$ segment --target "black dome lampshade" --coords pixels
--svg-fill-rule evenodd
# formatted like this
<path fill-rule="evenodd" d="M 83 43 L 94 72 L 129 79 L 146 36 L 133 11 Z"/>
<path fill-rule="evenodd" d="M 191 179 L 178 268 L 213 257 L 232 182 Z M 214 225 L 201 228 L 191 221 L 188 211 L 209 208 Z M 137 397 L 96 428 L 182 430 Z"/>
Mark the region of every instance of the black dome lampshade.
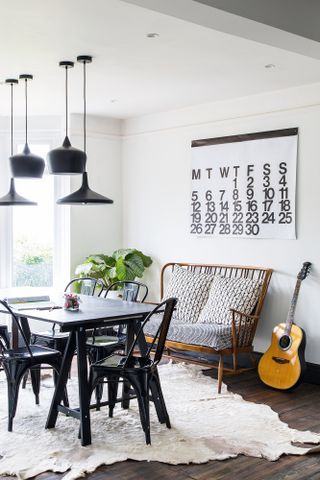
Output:
<path fill-rule="evenodd" d="M 17 193 L 15 190 L 14 178 L 11 178 L 9 191 L 7 194 L 0 198 L 0 206 L 4 206 L 25 205 L 25 206 L 36 205 L 36 203 L 28 200 Z M 13 86 L 19 82 L 15 79 L 7 79 L 5 83 L 10 84 L 11 88 L 11 108 L 10 131 L 11 153 L 12 157 L 13 149 Z"/>
<path fill-rule="evenodd" d="M 17 193 L 15 189 L 14 178 L 10 178 L 10 186 L 9 191 L 7 194 L 0 198 L 0 206 L 15 206 L 13 205 L 20 206 L 30 206 L 37 205 L 37 203 L 29 200 L 22 196 Z"/>
<path fill-rule="evenodd" d="M 84 172 L 82 176 L 82 182 L 81 186 L 78 190 L 67 196 L 61 199 L 57 200 L 57 204 L 68 205 L 82 205 L 93 204 L 91 205 L 98 204 L 112 204 L 114 201 L 102 195 L 97 193 L 90 189 L 88 182 L 88 177 L 87 172 Z"/>
<path fill-rule="evenodd" d="M 27 86 L 28 80 L 32 80 L 33 76 L 29 74 L 23 74 L 19 76 L 20 79 L 25 81 L 25 144 L 23 152 L 15 155 L 11 155 L 10 159 L 11 173 L 14 178 L 41 178 L 43 175 L 45 164 L 44 160 L 39 156 L 32 154 L 28 145 L 28 107 Z"/>
<path fill-rule="evenodd" d="M 65 175 L 80 174 L 85 171 L 86 156 L 85 152 L 73 147 L 72 146 L 68 136 L 68 69 L 74 67 L 74 62 L 68 61 L 61 61 L 58 66 L 65 68 L 65 106 L 66 110 L 65 115 L 65 137 L 62 146 L 54 149 L 49 152 L 47 156 L 47 161 L 49 173 L 57 175 Z"/>
<path fill-rule="evenodd" d="M 57 204 L 66 205 L 83 205 L 112 204 L 114 201 L 106 197 L 91 190 L 88 183 L 88 174 L 85 168 L 82 177 L 82 184 L 80 188 L 76 191 L 69 195 L 57 201 Z M 86 64 L 92 62 L 92 57 L 87 55 L 77 56 L 77 61 L 83 64 L 83 103 L 84 107 L 83 118 L 83 128 L 84 148 L 84 152 L 86 152 Z"/>

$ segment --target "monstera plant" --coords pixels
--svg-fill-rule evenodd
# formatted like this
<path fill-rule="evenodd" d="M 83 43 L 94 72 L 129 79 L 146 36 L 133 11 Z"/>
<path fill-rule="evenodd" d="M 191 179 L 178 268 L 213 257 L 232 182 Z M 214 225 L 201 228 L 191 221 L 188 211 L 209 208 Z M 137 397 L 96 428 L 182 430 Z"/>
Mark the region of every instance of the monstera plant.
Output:
<path fill-rule="evenodd" d="M 143 277 L 144 270 L 152 264 L 152 259 L 148 256 L 144 255 L 141 251 L 134 249 L 120 249 L 113 252 L 111 256 L 101 254 L 89 255 L 84 262 L 76 267 L 75 274 L 79 277 L 88 276 L 102 280 L 106 288 L 113 283 L 117 281 L 132 280 Z"/>

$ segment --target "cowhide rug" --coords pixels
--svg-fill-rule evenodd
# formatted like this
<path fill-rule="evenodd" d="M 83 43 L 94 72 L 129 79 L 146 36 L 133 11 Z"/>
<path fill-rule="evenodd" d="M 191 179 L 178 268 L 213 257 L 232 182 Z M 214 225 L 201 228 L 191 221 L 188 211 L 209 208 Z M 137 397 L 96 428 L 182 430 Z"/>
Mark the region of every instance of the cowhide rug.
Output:
<path fill-rule="evenodd" d="M 244 401 L 241 396 L 228 392 L 224 385 L 222 394 L 217 395 L 215 382 L 210 378 L 203 375 L 200 367 L 189 365 L 172 363 L 160 366 L 160 374 L 165 398 L 172 425 L 171 430 L 158 423 L 153 405 L 151 409 L 151 446 L 146 446 L 143 432 L 140 424 L 136 401 L 133 401 L 129 410 L 121 410 L 120 406 L 116 406 L 113 419 L 108 419 L 106 408 L 98 412 L 92 410 L 92 446 L 81 447 L 78 438 L 78 421 L 60 414 L 55 429 L 45 431 L 44 426 L 53 391 L 51 379 L 44 382 L 41 388 L 41 405 L 36 407 L 30 386 L 20 392 L 19 403 L 13 433 L 7 433 L 7 406 L 5 380 L 0 382 L 1 403 L 0 408 L 0 475 L 15 475 L 20 479 L 26 479 L 49 470 L 56 472 L 69 472 L 65 475 L 64 480 L 76 479 L 95 470 L 98 466 L 131 459 L 138 460 L 158 461 L 172 464 L 203 463 L 209 460 L 221 460 L 242 454 L 274 461 L 284 454 L 304 455 L 311 448 L 295 446 L 294 442 L 320 444 L 320 434 L 307 431 L 302 432 L 288 427 L 269 406 Z M 69 382 L 68 388 L 71 404 L 76 405 L 77 393 L 77 383 L 75 378 Z"/>

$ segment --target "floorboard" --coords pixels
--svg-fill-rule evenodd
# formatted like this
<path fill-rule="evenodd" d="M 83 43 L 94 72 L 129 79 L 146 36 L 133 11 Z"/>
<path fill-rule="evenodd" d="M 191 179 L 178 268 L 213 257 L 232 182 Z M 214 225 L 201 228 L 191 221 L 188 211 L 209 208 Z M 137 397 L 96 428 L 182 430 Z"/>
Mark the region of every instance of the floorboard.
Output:
<path fill-rule="evenodd" d="M 175 466 L 154 462 L 145 462 L 127 461 L 108 466 L 101 467 L 92 474 L 85 476 L 89 480 L 142 480 L 146 479 L 159 480 L 238 480 L 242 478 L 250 478 L 250 480 L 320 480 L 320 454 L 311 454 L 306 456 L 284 456 L 275 462 L 269 462 L 263 459 L 247 457 L 241 455 L 236 458 L 222 461 L 211 461 L 205 464 L 197 465 L 181 465 Z M 267 404 L 281 416 L 279 417 L 293 428 L 302 430 L 307 429 L 320 432 L 320 386 L 302 383 L 294 390 L 289 392 L 283 392 L 267 388 L 260 382 L 255 371 L 251 371 L 235 376 L 226 376 L 224 380 L 230 390 L 241 395 L 247 400 Z M 35 477 L 35 480 L 61 480 L 63 475 L 48 472 Z M 3 480 L 12 480 L 14 477 L 0 477 Z M 214 376 L 213 372 L 207 373 Z"/>

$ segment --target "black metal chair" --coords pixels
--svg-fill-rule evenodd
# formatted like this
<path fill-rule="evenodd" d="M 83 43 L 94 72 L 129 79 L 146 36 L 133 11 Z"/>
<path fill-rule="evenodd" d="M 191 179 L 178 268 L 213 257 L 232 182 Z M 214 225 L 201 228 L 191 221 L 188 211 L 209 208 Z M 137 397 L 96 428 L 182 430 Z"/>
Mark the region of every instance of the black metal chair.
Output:
<path fill-rule="evenodd" d="M 0 325 L 0 336 L 3 340 L 4 341 L 7 348 L 9 348 L 10 342 L 10 340 L 8 331 L 8 327 L 5 325 Z"/>
<path fill-rule="evenodd" d="M 61 332 L 56 328 L 56 324 L 54 324 L 51 330 L 40 332 L 31 332 L 30 344 L 35 345 L 40 345 L 57 350 L 63 353 L 65 349 L 69 335 L 69 332 Z M 87 295 L 96 295 L 100 296 L 104 288 L 104 285 L 102 281 L 91 277 L 82 277 L 73 279 L 65 286 L 64 292 L 70 291 L 70 287 L 76 287 L 76 293 Z M 40 369 L 38 368 L 34 371 L 33 381 L 40 383 Z M 23 387 L 25 387 L 28 375 L 27 371 L 23 384 Z"/>
<path fill-rule="evenodd" d="M 90 370 L 90 387 L 91 389 L 91 394 L 98 384 L 102 382 L 108 384 L 108 392 L 109 416 L 112 417 L 115 404 L 118 402 L 117 395 L 118 386 L 120 378 L 130 384 L 134 391 L 138 401 L 139 410 L 142 427 L 145 433 L 146 443 L 151 444 L 150 430 L 149 405 L 150 396 L 149 392 L 151 389 L 151 400 L 154 402 L 158 418 L 161 423 L 165 423 L 168 428 L 171 428 L 169 417 L 162 392 L 157 368 L 162 356 L 169 327 L 172 316 L 177 300 L 176 298 L 169 298 L 157 306 L 146 318 L 140 328 L 135 338 L 127 355 L 116 353 L 91 365 Z M 149 346 L 146 354 L 137 356 L 134 351 L 140 335 L 143 335 L 143 329 L 145 325 L 153 315 L 163 311 L 164 310 L 162 321 L 152 342 Z M 155 346 L 154 356 L 152 360 L 150 353 Z"/>
<path fill-rule="evenodd" d="M 10 344 L 10 339 L 7 326 L 5 325 L 0 325 L 0 337 L 4 343 L 4 344 L 8 349 Z M 3 369 L 0 361 L 0 371 L 4 370 Z"/>
<path fill-rule="evenodd" d="M 54 376 L 55 382 L 59 373 L 62 357 L 60 352 L 56 350 L 29 344 L 19 320 L 5 301 L 0 300 L 0 304 L 4 307 L 6 313 L 10 314 L 17 327 L 22 340 L 25 346 L 19 347 L 15 349 L 10 349 L 3 337 L 0 337 L 0 361 L 7 378 L 8 406 L 8 431 L 12 432 L 13 423 L 13 419 L 16 413 L 18 398 L 20 384 L 26 372 L 30 369 L 33 376 L 33 368 L 42 364 L 50 365 L 54 370 L 55 374 Z M 35 382 L 31 382 L 36 399 L 39 399 L 39 390 L 40 386 Z"/>
<path fill-rule="evenodd" d="M 116 350 L 122 350 L 125 348 L 126 334 L 124 325 L 119 325 L 115 331 L 111 328 L 107 329 L 107 334 L 103 328 L 99 329 L 99 328 L 93 330 L 87 340 L 87 352 L 90 364 L 94 363 L 108 356 Z M 135 302 L 139 300 L 142 304 L 144 302 L 148 294 L 148 287 L 143 283 L 135 281 L 117 281 L 110 285 L 107 289 L 104 295 L 105 299 L 110 291 L 116 291 L 122 287 L 122 301 L 130 301 Z M 97 405 L 100 401 L 103 393 L 103 385 L 99 384 L 96 389 L 96 395 Z"/>

